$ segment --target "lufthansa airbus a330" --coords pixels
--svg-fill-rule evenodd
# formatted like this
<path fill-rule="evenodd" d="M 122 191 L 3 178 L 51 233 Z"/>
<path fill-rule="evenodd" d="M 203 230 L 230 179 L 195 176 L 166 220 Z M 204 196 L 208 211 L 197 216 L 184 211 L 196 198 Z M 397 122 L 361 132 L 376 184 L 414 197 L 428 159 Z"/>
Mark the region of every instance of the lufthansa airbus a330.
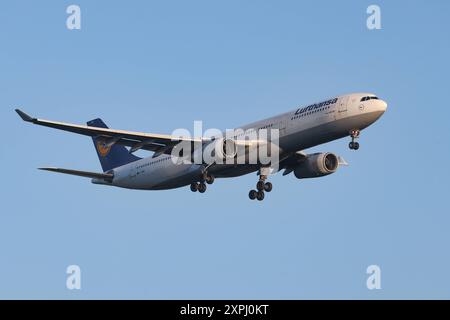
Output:
<path fill-rule="evenodd" d="M 208 184 L 212 184 L 216 178 L 234 177 L 256 172 L 259 176 L 256 189 L 249 192 L 249 199 L 263 200 L 266 192 L 272 191 L 272 184 L 266 180 L 270 174 L 284 169 L 283 176 L 292 173 L 299 179 L 325 176 L 335 172 L 340 165 L 347 165 L 344 159 L 330 152 L 307 154 L 302 150 L 348 136 L 352 139 L 348 147 L 353 150 L 359 150 L 358 138 L 361 131 L 377 121 L 386 111 L 387 103 L 371 93 L 356 93 L 334 97 L 317 103 L 310 104 L 282 114 L 241 127 L 244 132 L 258 133 L 263 130 L 277 130 L 276 146 L 272 140 L 264 141 L 260 138 L 249 140 L 239 133 L 229 138 L 209 137 L 186 137 L 109 129 L 101 119 L 90 120 L 86 126 L 45 120 L 32 117 L 17 108 L 16 111 L 24 121 L 92 137 L 103 171 L 99 173 L 51 167 L 39 168 L 43 170 L 91 178 L 93 183 L 132 189 L 151 190 L 159 190 L 190 186 L 191 191 L 205 192 Z M 243 146 L 244 155 L 264 145 L 271 145 L 271 150 L 276 150 L 278 155 L 276 162 L 264 163 L 257 158 L 255 163 L 237 162 L 239 146 Z M 176 153 L 177 148 L 187 144 L 192 147 L 191 155 L 198 151 L 212 146 L 214 157 L 227 160 L 210 162 L 186 161 L 186 153 Z M 133 154 L 140 149 L 154 152 L 150 157 L 141 158 Z"/>

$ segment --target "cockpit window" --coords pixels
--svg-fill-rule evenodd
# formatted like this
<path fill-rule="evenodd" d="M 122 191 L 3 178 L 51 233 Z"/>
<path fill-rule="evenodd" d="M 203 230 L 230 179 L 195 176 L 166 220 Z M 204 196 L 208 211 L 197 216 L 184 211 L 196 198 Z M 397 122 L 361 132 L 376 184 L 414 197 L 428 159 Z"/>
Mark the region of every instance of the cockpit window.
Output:
<path fill-rule="evenodd" d="M 373 99 L 378 100 L 379 98 L 375 96 L 368 96 L 361 98 L 361 102 L 371 100 Z"/>

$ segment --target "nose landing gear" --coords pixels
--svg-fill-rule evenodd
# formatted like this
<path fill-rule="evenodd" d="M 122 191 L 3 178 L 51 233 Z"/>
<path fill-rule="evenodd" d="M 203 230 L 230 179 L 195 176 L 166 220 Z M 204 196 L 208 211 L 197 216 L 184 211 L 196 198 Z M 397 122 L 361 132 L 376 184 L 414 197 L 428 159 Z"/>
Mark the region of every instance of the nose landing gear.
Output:
<path fill-rule="evenodd" d="M 250 190 L 249 194 L 249 198 L 252 200 L 257 199 L 258 201 L 262 201 L 263 200 L 265 196 L 265 192 L 269 192 L 271 191 L 273 186 L 271 182 L 266 182 L 264 181 L 268 178 L 267 177 L 266 175 L 260 175 L 260 178 L 256 185 L 256 190 Z"/>
<path fill-rule="evenodd" d="M 359 148 L 359 143 L 355 141 L 355 140 L 359 138 L 360 132 L 360 130 L 351 130 L 350 132 L 351 142 L 349 144 L 349 148 L 352 150 L 358 150 Z"/>

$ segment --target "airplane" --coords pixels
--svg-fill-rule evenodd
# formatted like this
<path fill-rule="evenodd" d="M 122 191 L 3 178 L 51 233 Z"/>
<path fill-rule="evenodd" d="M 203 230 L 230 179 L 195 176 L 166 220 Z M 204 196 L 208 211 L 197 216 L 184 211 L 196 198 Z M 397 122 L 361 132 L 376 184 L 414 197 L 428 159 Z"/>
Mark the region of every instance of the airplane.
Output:
<path fill-rule="evenodd" d="M 387 103 L 371 93 L 354 93 L 338 96 L 319 102 L 297 108 L 291 111 L 243 126 L 243 130 L 258 133 L 264 129 L 278 129 L 277 144 L 259 139 L 248 141 L 242 139 L 240 135 L 235 135 L 230 138 L 177 136 L 109 129 L 103 121 L 98 118 L 81 125 L 45 120 L 32 117 L 19 109 L 15 110 L 24 121 L 39 125 L 92 137 L 100 161 L 103 172 L 92 172 L 52 167 L 38 168 L 44 170 L 90 178 L 92 183 L 132 189 L 149 190 L 162 190 L 190 186 L 191 191 L 205 193 L 208 184 L 212 184 L 216 178 L 236 177 L 255 172 L 259 177 L 255 189 L 250 190 L 248 195 L 251 200 L 263 200 L 266 192 L 273 190 L 271 182 L 266 181 L 269 175 L 284 170 L 283 176 L 292 173 L 299 179 L 321 177 L 334 173 L 342 165 L 348 165 L 343 158 L 330 152 L 307 154 L 303 150 L 341 138 L 350 137 L 349 149 L 358 150 L 360 132 L 378 120 L 387 109 Z M 278 151 L 277 163 L 263 163 L 257 159 L 255 163 L 236 163 L 236 146 L 244 146 L 244 150 L 259 148 L 265 143 Z M 197 150 L 210 146 L 216 151 L 215 156 L 219 158 L 234 159 L 232 163 L 183 161 L 187 159 L 184 153 L 174 156 L 174 151 L 182 144 L 192 146 L 191 154 Z M 133 154 L 139 150 L 154 152 L 150 157 L 141 158 Z"/>

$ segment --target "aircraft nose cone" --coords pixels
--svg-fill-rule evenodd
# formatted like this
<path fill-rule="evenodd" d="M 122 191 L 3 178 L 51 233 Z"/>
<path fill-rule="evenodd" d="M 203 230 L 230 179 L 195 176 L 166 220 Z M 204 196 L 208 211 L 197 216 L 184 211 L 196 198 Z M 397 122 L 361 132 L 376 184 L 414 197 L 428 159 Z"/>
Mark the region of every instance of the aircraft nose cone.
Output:
<path fill-rule="evenodd" d="M 386 111 L 387 107 L 387 103 L 383 100 L 378 100 L 377 107 L 379 110 L 380 111 L 384 113 Z"/>

